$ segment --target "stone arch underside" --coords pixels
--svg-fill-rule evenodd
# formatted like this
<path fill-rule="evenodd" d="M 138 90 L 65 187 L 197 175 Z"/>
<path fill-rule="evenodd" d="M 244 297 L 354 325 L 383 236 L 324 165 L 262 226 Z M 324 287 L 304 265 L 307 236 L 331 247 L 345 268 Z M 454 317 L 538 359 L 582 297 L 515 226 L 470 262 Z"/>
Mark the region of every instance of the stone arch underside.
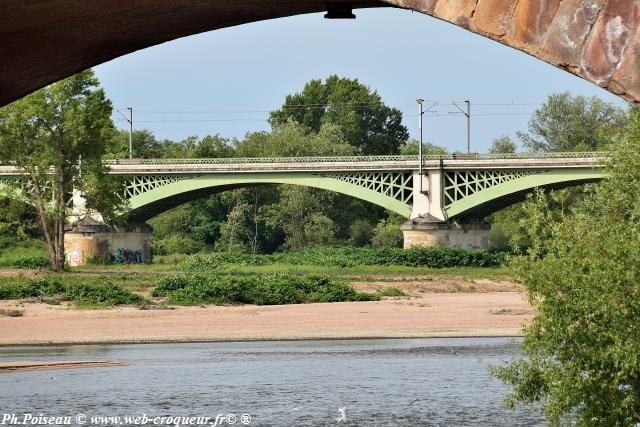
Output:
<path fill-rule="evenodd" d="M 257 21 L 327 10 L 327 1 L 311 0 L 272 0 L 268 2 L 255 0 L 133 0 L 123 1 L 101 0 L 3 0 L 0 4 L 0 104 L 4 105 L 44 86 L 80 71 L 129 53 L 184 36 Z M 351 0 L 354 8 L 390 6 L 414 10 L 435 17 L 525 52 L 588 80 L 632 102 L 640 102 L 640 0 L 383 0 L 379 1 Z M 344 0 L 336 0 L 331 3 L 344 3 Z"/>
<path fill-rule="evenodd" d="M 410 200 L 403 199 L 396 196 L 364 187 L 355 183 L 316 174 L 306 173 L 269 174 L 245 173 L 230 175 L 207 175 L 176 180 L 139 193 L 129 197 L 130 209 L 127 215 L 128 221 L 137 223 L 145 221 L 158 214 L 187 202 L 202 198 L 215 193 L 256 185 L 277 184 L 300 185 L 336 192 L 370 202 L 408 218 L 411 212 Z"/>
<path fill-rule="evenodd" d="M 537 188 L 548 190 L 555 190 L 598 181 L 603 178 L 603 170 L 593 169 L 569 169 L 567 170 L 554 170 L 517 175 L 512 178 L 485 188 L 478 188 L 478 190 L 455 201 L 444 204 L 448 218 L 460 221 L 482 219 L 493 213 L 526 199 L 527 195 L 531 193 Z"/>

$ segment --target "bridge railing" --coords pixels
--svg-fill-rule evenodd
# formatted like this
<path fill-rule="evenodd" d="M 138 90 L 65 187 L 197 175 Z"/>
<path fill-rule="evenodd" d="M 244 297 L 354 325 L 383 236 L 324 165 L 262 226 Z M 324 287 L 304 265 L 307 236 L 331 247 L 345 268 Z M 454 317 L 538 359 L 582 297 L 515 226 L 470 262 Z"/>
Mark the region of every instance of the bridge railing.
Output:
<path fill-rule="evenodd" d="M 169 159 L 113 159 L 103 161 L 107 165 L 152 165 L 175 164 L 237 164 L 260 163 L 306 163 L 329 162 L 379 162 L 418 161 L 418 155 L 401 155 L 385 156 L 380 155 L 376 156 L 364 156 L 288 157 L 252 158 L 191 158 Z M 511 153 L 491 154 L 467 153 L 440 155 L 424 155 L 423 159 L 428 161 L 449 160 L 474 160 L 529 159 L 576 158 L 604 158 L 610 155 L 606 152 L 544 152 L 542 153 Z"/>

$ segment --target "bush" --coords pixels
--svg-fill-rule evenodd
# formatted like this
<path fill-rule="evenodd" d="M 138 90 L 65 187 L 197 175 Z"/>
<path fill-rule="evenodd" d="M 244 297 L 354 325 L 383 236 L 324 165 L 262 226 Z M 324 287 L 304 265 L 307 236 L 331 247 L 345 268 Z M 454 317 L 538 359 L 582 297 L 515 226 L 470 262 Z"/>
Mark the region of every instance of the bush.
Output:
<path fill-rule="evenodd" d="M 205 245 L 201 242 L 179 235 L 172 235 L 160 240 L 152 240 L 151 246 L 152 254 L 157 255 L 184 254 L 194 254 L 202 251 L 205 249 Z"/>
<path fill-rule="evenodd" d="M 14 239 L 0 238 L 0 266 L 6 267 L 32 269 L 49 267 L 49 261 L 46 248 L 42 241 L 34 240 L 29 240 L 18 242 Z"/>
<path fill-rule="evenodd" d="M 353 222 L 350 227 L 350 242 L 354 245 L 360 247 L 369 245 L 373 236 L 373 225 L 369 221 L 365 220 L 358 219 Z"/>
<path fill-rule="evenodd" d="M 404 292 L 400 289 L 396 287 L 388 287 L 381 291 L 380 294 L 381 296 L 392 297 L 400 297 L 407 296 L 405 292 Z"/>
<path fill-rule="evenodd" d="M 33 269 L 46 268 L 50 267 L 50 263 L 49 259 L 44 257 L 38 256 L 29 256 L 25 257 L 19 258 L 13 261 L 9 266 L 14 268 L 27 269 Z"/>
<path fill-rule="evenodd" d="M 402 247 L 403 243 L 403 235 L 399 224 L 395 224 L 387 221 L 382 221 L 377 224 L 373 232 L 372 243 L 373 247 L 386 248 L 393 248 Z"/>
<path fill-rule="evenodd" d="M 436 248 L 413 248 L 409 249 L 387 248 L 319 247 L 293 252 L 287 252 L 262 255 L 223 252 L 204 255 L 197 255 L 189 258 L 182 263 L 183 268 L 190 271 L 197 271 L 205 269 L 213 270 L 222 268 L 228 265 L 263 265 L 276 264 L 305 265 L 327 267 L 344 267 L 366 265 L 395 265 L 432 268 L 469 267 L 492 267 L 499 266 L 504 260 L 502 254 L 479 250 L 472 250 L 454 247 Z"/>
<path fill-rule="evenodd" d="M 360 293 L 346 283 L 321 276 L 312 276 L 304 277 L 278 274 L 274 275 L 246 276 L 214 276 L 184 275 L 164 278 L 154 290 L 151 296 L 158 297 L 166 297 L 167 303 L 178 305 L 224 304 L 245 304 L 268 305 L 294 304 L 322 302 L 378 300 L 379 296 L 371 294 Z"/>
<path fill-rule="evenodd" d="M 29 280 L 21 278 L 16 279 L 14 278 L 6 282 L 0 284 L 0 300 L 18 299 L 40 297 L 50 297 L 59 296 L 66 300 L 79 304 L 100 305 L 109 306 L 127 304 L 136 304 L 144 302 L 143 298 L 126 290 L 119 286 L 110 283 L 102 284 L 63 284 L 59 278 L 52 276 L 48 276 L 43 278 Z"/>

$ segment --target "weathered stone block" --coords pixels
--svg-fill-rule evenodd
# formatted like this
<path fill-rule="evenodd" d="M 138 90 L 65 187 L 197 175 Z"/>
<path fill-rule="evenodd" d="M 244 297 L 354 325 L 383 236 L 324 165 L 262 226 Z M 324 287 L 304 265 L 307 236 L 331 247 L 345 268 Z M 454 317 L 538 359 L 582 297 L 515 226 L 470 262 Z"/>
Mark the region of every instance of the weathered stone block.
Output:
<path fill-rule="evenodd" d="M 606 0 L 565 0 L 560 3 L 557 13 L 548 30 L 543 44 L 542 51 L 548 61 L 575 70 L 579 66 L 583 47 L 593 25 Z"/>
<path fill-rule="evenodd" d="M 637 71 L 640 70 L 640 28 L 637 28 L 634 39 L 626 49 L 623 58 L 615 72 L 612 79 L 609 84 L 609 90 L 629 100 L 635 100 L 640 99 L 640 72 Z"/>
<path fill-rule="evenodd" d="M 635 34 L 640 16 L 640 0 L 609 0 L 603 9 L 594 26 L 586 45 L 581 63 L 581 69 L 588 78 L 598 84 L 606 86 L 620 61 L 627 46 L 632 40 Z"/>
<path fill-rule="evenodd" d="M 476 4 L 476 0 L 457 0 L 455 1 L 439 1 L 434 10 L 434 15 L 440 18 L 464 27 L 468 28 L 470 19 L 475 9 Z"/>
<path fill-rule="evenodd" d="M 393 0 L 390 2 L 395 3 L 399 6 L 425 13 L 430 15 L 433 14 L 435 7 L 439 0 Z"/>
<path fill-rule="evenodd" d="M 501 37 L 505 35 L 509 27 L 514 14 L 517 2 L 512 0 L 479 0 L 477 4 L 473 18 L 473 26 L 477 31 L 499 37 Z"/>
<path fill-rule="evenodd" d="M 515 12 L 515 31 L 513 35 L 513 43 L 516 47 L 529 46 L 528 52 L 534 52 L 539 47 L 538 45 L 543 38 L 549 28 L 559 6 L 561 0 L 520 0 Z"/>

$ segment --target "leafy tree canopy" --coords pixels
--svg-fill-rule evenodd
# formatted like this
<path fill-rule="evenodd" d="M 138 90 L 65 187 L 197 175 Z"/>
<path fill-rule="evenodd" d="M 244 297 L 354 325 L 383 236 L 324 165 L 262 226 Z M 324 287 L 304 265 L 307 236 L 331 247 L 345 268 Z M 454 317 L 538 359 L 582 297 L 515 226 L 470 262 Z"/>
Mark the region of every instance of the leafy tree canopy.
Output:
<path fill-rule="evenodd" d="M 515 143 L 514 143 L 509 135 L 503 135 L 493 140 L 491 148 L 489 149 L 489 153 L 494 154 L 498 154 L 515 153 L 517 148 Z"/>
<path fill-rule="evenodd" d="M 26 171 L 28 184 L 22 192 L 28 192 L 30 201 L 35 205 L 50 254 L 52 265 L 59 270 L 64 267 L 64 228 L 69 214 L 74 190 L 81 191 L 86 200 L 86 207 L 90 210 L 96 210 L 108 217 L 121 206 L 116 197 L 115 183 L 106 178 L 101 160 L 112 139 L 114 129 L 111 119 L 112 105 L 105 95 L 92 71 L 88 70 L 44 88 L 0 109 L 0 159 L 14 162 Z"/>
<path fill-rule="evenodd" d="M 596 97 L 586 98 L 582 96 L 573 96 L 568 92 L 551 94 L 544 105 L 535 112 L 529 122 L 529 132 L 517 132 L 526 149 L 536 152 L 559 152 L 604 150 L 613 143 L 619 140 L 626 126 L 627 120 L 627 115 L 625 110 L 603 101 Z"/>
<path fill-rule="evenodd" d="M 538 314 L 526 331 L 524 346 L 525 358 L 495 370 L 498 376 L 514 387 L 510 402 L 541 402 L 544 411 L 553 424 L 618 426 L 637 425 L 640 421 L 640 265 L 640 200 L 637 196 L 640 190 L 640 110 L 632 111 L 630 127 L 624 141 L 616 149 L 605 180 L 575 208 L 571 215 L 548 209 L 548 198 L 538 196 L 526 204 L 532 248 L 518 267 L 519 275 L 528 289 L 530 302 L 538 308 Z"/>
<path fill-rule="evenodd" d="M 386 106 L 379 95 L 355 79 L 341 78 L 333 74 L 325 80 L 313 80 L 306 84 L 302 92 L 288 95 L 281 109 L 271 113 L 270 122 L 275 129 L 291 119 L 304 126 L 305 131 L 319 132 L 322 126 L 329 123 L 337 125 L 350 145 L 355 149 L 356 154 L 364 155 L 379 154 L 397 154 L 402 146 L 408 138 L 407 128 L 402 124 L 402 114 L 400 110 Z"/>

